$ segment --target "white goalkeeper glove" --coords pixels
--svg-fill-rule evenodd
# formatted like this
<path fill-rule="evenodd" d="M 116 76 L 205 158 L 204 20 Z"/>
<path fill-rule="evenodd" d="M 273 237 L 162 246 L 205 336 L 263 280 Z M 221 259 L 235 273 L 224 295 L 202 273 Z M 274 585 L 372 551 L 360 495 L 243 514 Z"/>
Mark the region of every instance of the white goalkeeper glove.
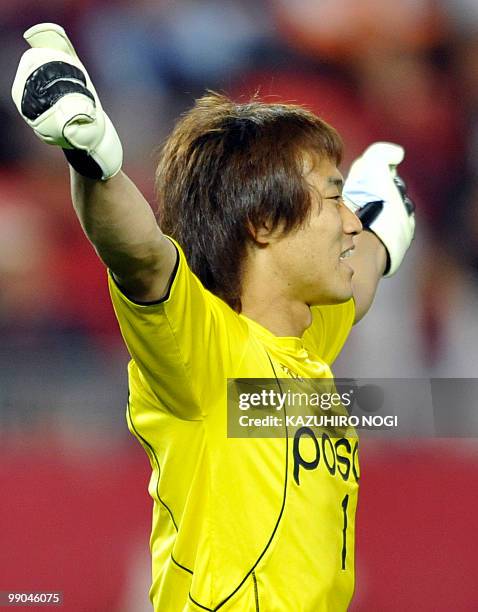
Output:
<path fill-rule="evenodd" d="M 384 276 L 391 276 L 399 267 L 413 239 L 415 228 L 414 204 L 407 195 L 405 182 L 396 174 L 396 167 L 403 161 L 405 153 L 401 146 L 384 142 L 378 142 L 371 145 L 352 165 L 343 190 L 344 203 L 361 219 L 363 227 L 375 233 L 384 245 L 388 256 Z"/>
<path fill-rule="evenodd" d="M 86 70 L 77 55 L 73 46 L 62 27 L 51 23 L 44 23 L 33 26 L 24 33 L 24 37 L 32 48 L 27 50 L 21 58 L 12 89 L 12 97 L 22 117 L 42 141 L 62 148 L 70 164 L 81 174 L 90 178 L 105 180 L 112 177 L 120 170 L 122 163 L 122 147 L 115 129 L 102 107 L 98 96 Z"/>

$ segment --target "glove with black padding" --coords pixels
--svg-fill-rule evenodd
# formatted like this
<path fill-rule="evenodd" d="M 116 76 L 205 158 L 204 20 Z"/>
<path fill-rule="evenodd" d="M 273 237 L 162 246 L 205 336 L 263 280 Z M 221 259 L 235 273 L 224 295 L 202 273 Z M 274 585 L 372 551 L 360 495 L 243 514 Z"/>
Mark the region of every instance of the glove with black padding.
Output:
<path fill-rule="evenodd" d="M 405 151 L 400 145 L 384 142 L 378 142 L 371 145 L 352 165 L 344 186 L 343 193 L 344 202 L 360 219 L 364 228 L 374 232 L 384 245 L 387 252 L 387 261 L 384 276 L 391 276 L 399 267 L 413 239 L 415 228 L 414 204 L 407 194 L 405 182 L 397 175 L 396 168 L 404 159 Z"/>
<path fill-rule="evenodd" d="M 109 118 L 103 110 L 98 96 L 86 70 L 78 57 L 72 44 L 61 26 L 50 23 L 43 23 L 31 27 L 23 35 L 31 47 L 22 55 L 12 88 L 12 97 L 22 117 L 42 141 L 62 148 L 70 164 L 82 175 L 97 180 L 108 180 L 120 170 L 123 156 L 121 142 Z"/>

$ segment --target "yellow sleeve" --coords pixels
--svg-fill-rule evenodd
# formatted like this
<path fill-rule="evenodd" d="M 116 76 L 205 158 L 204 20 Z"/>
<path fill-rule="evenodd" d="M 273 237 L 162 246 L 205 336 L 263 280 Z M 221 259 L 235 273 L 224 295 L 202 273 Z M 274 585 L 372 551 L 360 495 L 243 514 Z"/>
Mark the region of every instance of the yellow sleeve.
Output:
<path fill-rule="evenodd" d="M 169 291 L 164 298 L 156 302 L 146 304 L 136 303 L 125 295 L 109 273 L 108 278 L 111 297 L 123 337 L 129 352 L 140 373 L 160 403 L 161 407 L 183 418 L 201 418 L 207 411 L 208 400 L 207 395 L 220 387 L 226 377 L 232 377 L 234 368 L 239 362 L 245 349 L 248 332 L 247 324 L 223 301 L 205 289 L 199 280 L 190 269 L 181 248 L 175 242 L 178 258 Z"/>
<path fill-rule="evenodd" d="M 315 306 L 311 307 L 313 320 L 311 325 L 306 331 L 303 336 L 304 345 L 322 359 L 329 365 L 333 363 L 340 352 L 349 334 L 353 324 L 355 316 L 355 307 L 353 299 L 351 299 L 342 304 L 322 306 Z"/>

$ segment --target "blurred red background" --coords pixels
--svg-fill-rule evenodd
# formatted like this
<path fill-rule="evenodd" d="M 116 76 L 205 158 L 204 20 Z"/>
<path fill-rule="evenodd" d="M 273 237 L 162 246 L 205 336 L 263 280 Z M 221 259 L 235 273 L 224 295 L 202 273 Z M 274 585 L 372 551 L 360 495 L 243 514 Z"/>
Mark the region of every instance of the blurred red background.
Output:
<path fill-rule="evenodd" d="M 371 314 L 355 329 L 335 368 L 338 375 L 358 377 L 477 377 L 478 158 L 478 7 L 469 0 L 409 0 L 399 3 L 370 0 L 355 4 L 341 0 L 202 0 L 197 2 L 156 0 L 55 0 L 45 3 L 21 0 L 0 4 L 2 48 L 0 66 L 0 300 L 0 590 L 63 590 L 66 611 L 137 612 L 148 610 L 150 502 L 146 492 L 150 469 L 145 454 L 126 431 L 124 408 L 126 397 L 126 356 L 107 295 L 104 270 L 81 231 L 71 209 L 66 168 L 61 153 L 40 143 L 22 123 L 8 95 L 18 60 L 24 49 L 22 30 L 39 21 L 60 22 L 71 35 L 124 142 L 125 168 L 155 207 L 153 184 L 155 152 L 179 115 L 207 88 L 224 91 L 241 100 L 253 94 L 305 104 L 338 128 L 346 143 L 344 174 L 352 158 L 373 140 L 395 140 L 407 148 L 403 172 L 417 205 L 417 236 L 405 263 L 395 278 L 383 282 Z M 363 443 L 362 484 L 357 527 L 357 588 L 352 611 L 478 611 L 475 552 L 478 547 L 478 446 L 473 438 L 383 445 Z"/>

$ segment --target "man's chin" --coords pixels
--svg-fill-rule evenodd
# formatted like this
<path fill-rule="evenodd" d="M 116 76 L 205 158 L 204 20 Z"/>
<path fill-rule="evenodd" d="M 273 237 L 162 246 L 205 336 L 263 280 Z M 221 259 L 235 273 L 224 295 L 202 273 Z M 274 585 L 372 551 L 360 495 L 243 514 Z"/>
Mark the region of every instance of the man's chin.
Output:
<path fill-rule="evenodd" d="M 326 296 L 322 296 L 313 301 L 308 305 L 313 306 L 318 306 L 335 305 L 342 304 L 348 301 L 353 297 L 353 293 L 351 287 L 349 291 L 345 291 L 341 293 L 333 294 Z"/>

